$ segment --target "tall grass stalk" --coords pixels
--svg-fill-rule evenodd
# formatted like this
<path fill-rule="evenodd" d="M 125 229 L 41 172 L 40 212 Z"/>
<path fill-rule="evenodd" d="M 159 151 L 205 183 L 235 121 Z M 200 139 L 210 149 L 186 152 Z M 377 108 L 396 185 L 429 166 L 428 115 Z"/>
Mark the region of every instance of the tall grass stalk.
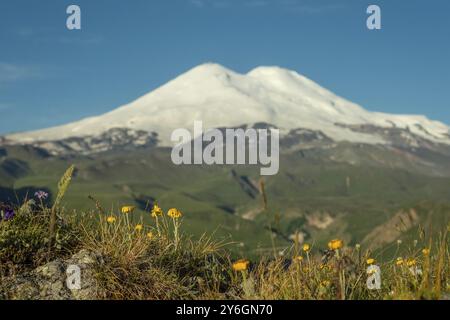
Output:
<path fill-rule="evenodd" d="M 51 209 L 49 229 L 49 242 L 48 253 L 50 258 L 54 239 L 55 227 L 57 211 L 60 206 L 61 201 L 63 198 L 69 186 L 72 179 L 75 168 L 72 164 L 66 171 L 59 181 L 58 186 L 58 192 L 55 200 L 53 205 Z"/>

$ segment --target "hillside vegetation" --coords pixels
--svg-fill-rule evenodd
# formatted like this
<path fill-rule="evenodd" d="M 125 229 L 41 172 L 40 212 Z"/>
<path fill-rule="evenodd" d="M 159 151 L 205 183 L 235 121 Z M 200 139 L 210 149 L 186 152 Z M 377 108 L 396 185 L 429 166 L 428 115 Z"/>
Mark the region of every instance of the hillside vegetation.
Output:
<path fill-rule="evenodd" d="M 270 253 L 274 245 L 280 250 L 289 245 L 295 237 L 325 248 L 330 238 L 339 237 L 349 245 L 362 244 L 369 246 L 375 243 L 393 253 L 397 239 L 407 242 L 414 241 L 415 231 L 421 225 L 434 233 L 433 227 L 444 224 L 448 221 L 450 206 L 450 178 L 423 175 L 414 171 L 414 167 L 404 170 L 384 164 L 379 166 L 365 162 L 368 150 L 360 147 L 353 147 L 352 159 L 359 159 L 355 152 L 360 152 L 360 164 L 354 165 L 329 160 L 336 152 L 330 154 L 317 150 L 281 154 L 279 175 L 262 179 L 259 176 L 259 169 L 253 166 L 174 166 L 170 160 L 170 150 L 161 148 L 105 153 L 89 157 L 81 156 L 66 158 L 48 156 L 40 149 L 23 146 L 5 148 L 6 157 L 0 158 L 0 201 L 17 204 L 21 204 L 38 190 L 44 190 L 49 193 L 49 200 L 54 200 L 57 193 L 56 185 L 62 172 L 66 169 L 68 160 L 76 165 L 70 191 L 65 198 L 65 204 L 72 210 L 87 212 L 92 209 L 92 201 L 87 200 L 91 194 L 109 210 L 117 210 L 124 205 L 136 206 L 135 215 L 142 216 L 144 224 L 152 224 L 152 219 L 145 213 L 156 201 L 165 208 L 178 207 L 190 213 L 184 217 L 183 223 L 185 232 L 197 238 L 206 233 L 214 233 L 215 238 L 227 242 L 234 242 L 228 246 L 233 252 L 253 258 L 262 253 Z M 382 158 L 382 152 L 376 156 Z"/>
<path fill-rule="evenodd" d="M 84 201 L 90 202 L 91 210 L 76 211 L 63 206 L 65 196 L 72 178 L 77 171 L 72 166 L 60 180 L 52 202 L 45 191 L 32 194 L 17 207 L 4 202 L 1 206 L 0 235 L 0 298 L 7 299 L 21 298 L 13 288 L 17 278 L 54 259 L 63 259 L 84 250 L 102 258 L 93 264 L 93 276 L 96 289 L 94 299 L 439 299 L 448 298 L 450 282 L 448 235 L 450 224 L 438 231 L 422 227 L 409 229 L 415 236 L 412 242 L 397 241 L 393 252 L 389 256 L 370 250 L 367 244 L 352 244 L 331 234 L 324 245 L 313 241 L 298 241 L 298 237 L 284 246 L 274 245 L 267 251 L 252 259 L 242 253 L 229 250 L 234 244 L 216 240 L 215 234 L 193 237 L 185 231 L 185 219 L 195 211 L 159 206 L 155 200 L 146 210 L 140 211 L 133 205 L 123 205 L 115 209 L 105 209 L 102 203 L 92 196 Z M 379 290 L 368 289 L 367 279 L 372 279 L 381 275 Z M 269 234 L 269 242 L 275 239 Z M 381 272 L 375 271 L 378 266 Z"/>

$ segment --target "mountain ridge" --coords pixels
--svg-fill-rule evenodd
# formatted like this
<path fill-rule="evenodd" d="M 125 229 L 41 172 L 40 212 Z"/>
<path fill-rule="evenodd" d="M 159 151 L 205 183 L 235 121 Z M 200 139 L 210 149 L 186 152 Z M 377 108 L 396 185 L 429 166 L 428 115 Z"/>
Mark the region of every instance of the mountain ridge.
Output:
<path fill-rule="evenodd" d="M 259 123 L 267 123 L 278 127 L 282 134 L 288 134 L 290 130 L 301 128 L 321 132 L 336 141 L 347 141 L 356 143 L 379 144 L 389 145 L 393 143 L 377 130 L 370 132 L 360 129 L 372 126 L 378 129 L 401 129 L 404 135 L 412 135 L 433 143 L 450 145 L 449 127 L 440 122 L 431 120 L 422 115 L 394 115 L 377 112 L 371 112 L 358 105 L 340 97 L 311 80 L 293 71 L 277 67 L 258 67 L 245 74 L 241 74 L 214 63 L 207 63 L 195 67 L 147 94 L 129 103 L 107 113 L 60 126 L 29 132 L 9 134 L 3 137 L 3 144 L 38 144 L 42 146 L 49 142 L 73 138 L 98 137 L 113 129 L 126 129 L 131 132 L 148 132 L 150 136 L 158 135 L 159 146 L 171 146 L 170 135 L 175 128 L 192 129 L 194 120 L 203 120 L 205 128 L 234 127 Z"/>

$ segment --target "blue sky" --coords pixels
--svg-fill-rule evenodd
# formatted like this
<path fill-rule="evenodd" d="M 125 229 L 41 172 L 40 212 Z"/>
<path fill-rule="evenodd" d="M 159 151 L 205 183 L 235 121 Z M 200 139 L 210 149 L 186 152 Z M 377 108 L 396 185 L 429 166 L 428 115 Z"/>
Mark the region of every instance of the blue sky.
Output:
<path fill-rule="evenodd" d="M 65 123 L 109 111 L 154 89 L 188 69 L 205 62 L 216 62 L 239 72 L 246 72 L 260 65 L 276 65 L 295 70 L 338 94 L 371 110 L 394 113 L 425 114 L 429 117 L 450 124 L 450 23 L 450 0 L 377 1 L 349 0 L 167 0 L 47 0 L 43 1 L 3 0 L 0 4 L 0 133 L 36 129 Z M 66 29 L 66 7 L 71 4 L 78 4 L 82 11 L 82 31 L 70 31 Z M 366 27 L 366 9 L 369 4 L 378 4 L 382 10 L 382 31 L 369 31 Z"/>

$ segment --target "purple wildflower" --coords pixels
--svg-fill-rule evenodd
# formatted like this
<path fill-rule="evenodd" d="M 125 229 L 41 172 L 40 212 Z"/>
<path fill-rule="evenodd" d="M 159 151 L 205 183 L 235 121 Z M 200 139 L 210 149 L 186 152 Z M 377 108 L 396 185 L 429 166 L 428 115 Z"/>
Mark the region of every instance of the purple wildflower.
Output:
<path fill-rule="evenodd" d="M 13 219 L 13 218 L 15 214 L 14 210 L 10 208 L 6 208 L 8 209 L 5 209 L 4 216 L 4 220 L 7 221 Z"/>
<path fill-rule="evenodd" d="M 44 191 L 40 190 L 42 191 L 38 191 L 34 193 L 35 197 L 36 197 L 40 200 L 46 200 L 48 197 L 48 193 Z"/>

